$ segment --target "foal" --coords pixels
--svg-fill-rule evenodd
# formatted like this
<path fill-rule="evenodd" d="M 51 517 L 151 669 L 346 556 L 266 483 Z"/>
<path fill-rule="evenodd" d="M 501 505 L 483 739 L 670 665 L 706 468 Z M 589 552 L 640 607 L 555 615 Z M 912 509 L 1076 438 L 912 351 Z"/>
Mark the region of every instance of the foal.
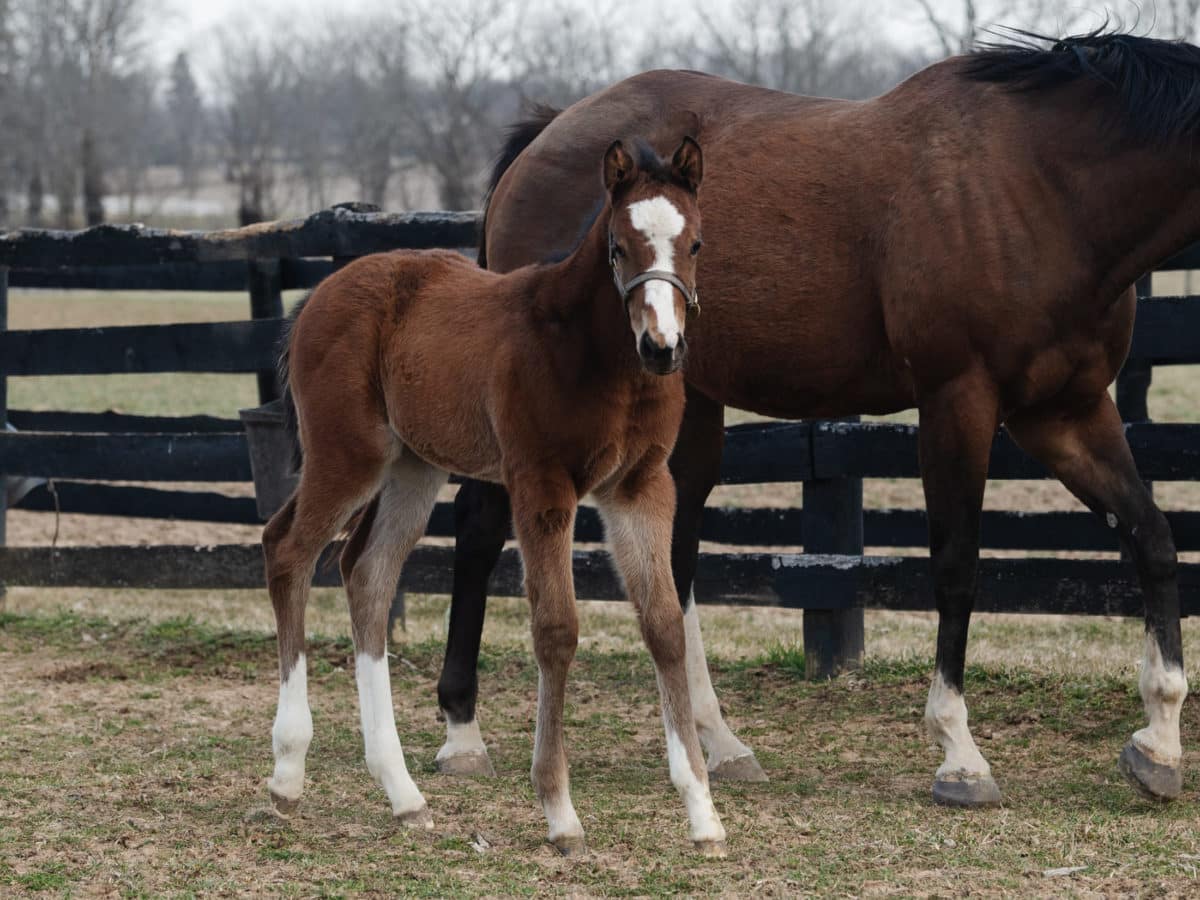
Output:
<path fill-rule="evenodd" d="M 407 770 L 394 720 L 385 650 L 387 613 L 403 561 L 423 533 L 437 494 L 451 472 L 504 484 L 511 495 L 515 528 L 524 561 L 540 687 L 531 779 L 549 822 L 549 840 L 564 854 L 584 849 L 584 833 L 570 799 L 563 733 L 564 692 L 579 633 L 570 561 L 574 521 L 579 498 L 593 492 L 605 521 L 613 553 L 658 672 L 671 779 L 686 802 L 692 840 L 706 853 L 722 853 L 725 834 L 712 802 L 689 700 L 683 621 L 669 566 L 675 491 L 666 465 L 683 412 L 684 309 L 693 305 L 700 222 L 696 196 L 703 168 L 700 147 L 687 137 L 668 163 L 640 141 L 629 151 L 617 140 L 602 158 L 608 206 L 567 259 L 498 276 L 449 251 L 398 252 L 362 258 L 322 282 L 295 318 L 284 359 L 304 457 L 299 487 L 263 532 L 267 577 L 278 626 L 281 686 L 273 737 L 275 770 L 268 787 L 283 813 L 298 803 L 312 727 L 306 692 L 303 616 L 312 570 L 322 549 L 361 510 L 341 557 L 356 651 L 356 672 L 367 767 L 387 792 L 395 816 L 409 826 L 432 828 L 431 812 Z"/>

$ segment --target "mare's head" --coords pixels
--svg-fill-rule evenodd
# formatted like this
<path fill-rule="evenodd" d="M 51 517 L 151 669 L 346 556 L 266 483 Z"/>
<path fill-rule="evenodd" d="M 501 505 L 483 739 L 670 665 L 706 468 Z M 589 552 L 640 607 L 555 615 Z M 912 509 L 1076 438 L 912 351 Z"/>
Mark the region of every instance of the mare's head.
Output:
<path fill-rule="evenodd" d="M 610 145 L 604 157 L 603 176 L 610 203 L 609 234 L 609 257 L 617 290 L 624 302 L 640 358 L 647 371 L 662 375 L 673 373 L 682 365 L 686 352 L 684 329 L 688 314 L 699 310 L 695 284 L 697 256 L 702 243 L 697 192 L 702 176 L 702 155 L 698 143 L 686 136 L 669 162 L 640 140 L 628 148 L 619 140 Z"/>

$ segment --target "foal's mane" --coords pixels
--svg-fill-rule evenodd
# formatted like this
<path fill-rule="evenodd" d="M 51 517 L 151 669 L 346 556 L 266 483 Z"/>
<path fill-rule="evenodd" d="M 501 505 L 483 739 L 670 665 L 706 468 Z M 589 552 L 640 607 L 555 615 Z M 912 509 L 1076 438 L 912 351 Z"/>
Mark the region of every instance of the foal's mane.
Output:
<path fill-rule="evenodd" d="M 1200 48 L 1182 41 L 1148 38 L 1103 28 L 1086 34 L 1057 39 L 1018 29 L 1005 29 L 1016 38 L 1011 42 L 983 43 L 965 59 L 965 76 L 971 80 L 1002 84 L 1015 91 L 1032 93 L 1049 90 L 1086 79 L 1106 86 L 1117 96 L 1116 122 L 1135 140 L 1158 144 L 1200 136 Z"/>

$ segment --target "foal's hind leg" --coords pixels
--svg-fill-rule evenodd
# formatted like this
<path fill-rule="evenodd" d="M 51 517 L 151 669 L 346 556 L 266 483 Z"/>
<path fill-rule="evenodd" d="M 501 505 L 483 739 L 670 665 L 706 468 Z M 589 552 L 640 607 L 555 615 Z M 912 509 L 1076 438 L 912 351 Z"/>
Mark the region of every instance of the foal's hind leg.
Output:
<path fill-rule="evenodd" d="M 687 670 L 692 709 L 700 741 L 708 755 L 707 767 L 712 779 L 760 782 L 768 779 L 752 750 L 737 738 L 725 721 L 708 670 L 693 587 L 699 548 L 701 521 L 708 496 L 719 477 L 724 434 L 723 407 L 689 387 L 683 422 L 669 463 L 677 494 L 671 545 L 671 562 L 676 592 L 682 603 L 687 650 Z"/>
<path fill-rule="evenodd" d="M 1117 529 L 1136 566 L 1144 598 L 1146 637 L 1139 687 L 1150 724 L 1135 733 L 1119 758 L 1119 769 L 1138 791 L 1152 799 L 1169 800 L 1179 796 L 1182 786 L 1182 753 L 1179 722 L 1187 685 L 1183 664 L 1176 552 L 1169 526 L 1138 476 L 1119 415 L 1107 392 L 1089 407 L 1013 417 L 1007 427 L 1021 446 L 1048 467 L 1078 498 Z"/>
<path fill-rule="evenodd" d="M 396 727 L 386 652 L 388 611 L 405 558 L 423 534 L 440 488 L 446 481 L 447 473 L 422 461 L 406 450 L 400 460 L 393 464 L 378 495 L 365 510 L 342 555 L 341 569 L 348 596 L 356 654 L 356 676 L 367 769 L 386 790 L 395 817 L 408 826 L 432 829 L 432 818 L 424 799 L 409 774 Z"/>
<path fill-rule="evenodd" d="M 944 759 L 935 776 L 933 795 L 935 802 L 955 806 L 986 806 L 1000 803 L 1000 794 L 987 763 L 977 747 L 968 728 L 963 683 L 969 622 L 974 602 L 979 551 L 980 516 L 991 445 L 996 426 L 997 409 L 990 383 L 984 378 L 961 377 L 929 392 L 920 402 L 920 462 L 929 521 L 931 558 L 939 622 L 937 638 L 936 669 L 925 712 L 926 728 L 944 751 Z"/>
<path fill-rule="evenodd" d="M 690 824 L 690 837 L 701 851 L 710 855 L 724 855 L 725 832 L 712 802 L 704 761 L 693 716 L 693 702 L 690 698 L 684 623 L 669 568 L 670 530 L 673 510 L 674 488 L 669 474 L 662 466 L 638 473 L 611 492 L 597 498 L 615 558 L 629 597 L 637 609 L 642 634 L 654 660 L 661 698 L 671 780 L 685 802 Z"/>
<path fill-rule="evenodd" d="M 320 553 L 375 489 L 383 461 L 364 450 L 363 457 L 348 465 L 328 467 L 312 455 L 306 462 L 298 490 L 264 528 L 263 543 L 268 588 L 276 616 L 280 666 L 280 686 L 278 707 L 272 733 L 275 767 L 267 786 L 278 810 L 286 814 L 295 808 L 302 792 L 306 754 L 312 737 L 312 720 L 308 703 L 304 649 L 304 615 L 313 570 Z"/>

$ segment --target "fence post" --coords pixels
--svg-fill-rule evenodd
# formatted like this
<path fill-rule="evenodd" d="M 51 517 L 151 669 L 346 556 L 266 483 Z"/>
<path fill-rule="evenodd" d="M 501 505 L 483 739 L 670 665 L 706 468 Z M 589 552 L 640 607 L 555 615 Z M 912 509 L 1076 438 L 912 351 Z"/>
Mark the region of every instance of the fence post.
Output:
<path fill-rule="evenodd" d="M 255 259 L 248 262 L 248 275 L 250 298 L 251 319 L 268 319 L 283 317 L 281 262 L 277 259 Z M 260 405 L 279 398 L 281 394 L 276 372 L 273 368 L 256 372 Z"/>
<path fill-rule="evenodd" d="M 8 268 L 0 265 L 0 334 L 7 330 L 8 296 Z M 0 470 L 0 549 L 6 545 L 7 487 L 7 479 L 4 473 Z M 7 430 L 7 377 L 0 371 L 0 432 Z M 6 585 L 0 580 L 0 612 L 6 608 Z"/>
<path fill-rule="evenodd" d="M 858 478 L 833 478 L 805 481 L 803 491 L 803 538 L 805 553 L 862 555 L 864 549 L 862 480 Z M 803 614 L 803 631 L 806 677 L 816 679 L 832 677 L 843 671 L 861 667 L 864 648 L 864 615 L 862 607 L 831 610 L 806 609 Z M 859 421 L 856 417 L 847 421 Z"/>

